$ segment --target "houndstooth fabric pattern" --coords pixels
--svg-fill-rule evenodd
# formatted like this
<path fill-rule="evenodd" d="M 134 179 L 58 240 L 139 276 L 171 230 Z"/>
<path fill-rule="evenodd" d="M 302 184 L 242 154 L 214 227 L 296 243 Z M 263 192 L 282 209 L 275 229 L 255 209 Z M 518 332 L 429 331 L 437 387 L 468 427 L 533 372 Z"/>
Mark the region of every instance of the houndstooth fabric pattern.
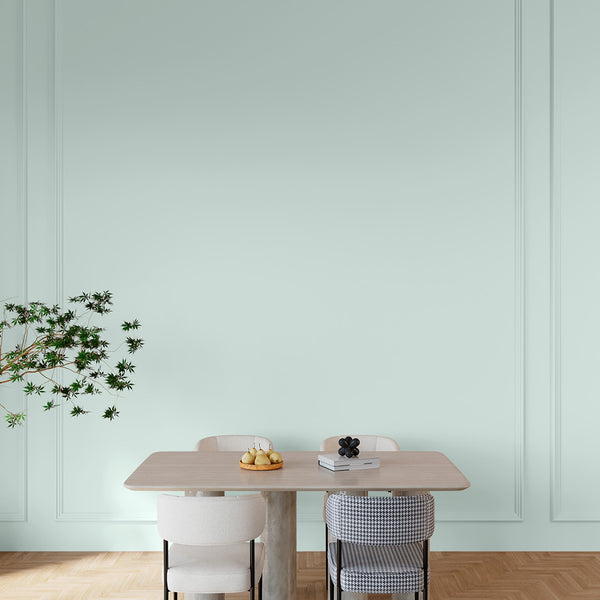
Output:
<path fill-rule="evenodd" d="M 431 537 L 434 530 L 434 498 L 429 493 L 416 496 L 386 497 L 365 497 L 336 494 L 329 496 L 326 507 L 326 520 L 330 532 L 334 537 L 343 541 L 357 544 L 380 545 L 396 545 L 420 542 Z"/>
<path fill-rule="evenodd" d="M 344 542 L 342 549 L 341 589 L 348 592 L 382 594 L 419 592 L 424 586 L 423 556 L 422 543 L 417 543 L 400 546 L 362 546 Z M 329 569 L 334 585 L 337 585 L 336 554 L 336 543 L 329 544 L 328 561 Z M 429 571 L 427 576 L 429 581 Z"/>

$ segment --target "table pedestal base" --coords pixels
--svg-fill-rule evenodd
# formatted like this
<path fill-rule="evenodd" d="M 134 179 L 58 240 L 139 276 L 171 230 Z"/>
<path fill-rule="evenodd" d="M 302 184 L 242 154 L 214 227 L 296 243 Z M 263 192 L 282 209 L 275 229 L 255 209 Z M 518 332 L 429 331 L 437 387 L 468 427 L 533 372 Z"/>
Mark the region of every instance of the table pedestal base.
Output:
<path fill-rule="evenodd" d="M 267 505 L 267 517 L 265 530 L 261 538 L 265 545 L 266 558 L 263 579 L 263 600 L 296 600 L 296 492 L 263 492 Z"/>

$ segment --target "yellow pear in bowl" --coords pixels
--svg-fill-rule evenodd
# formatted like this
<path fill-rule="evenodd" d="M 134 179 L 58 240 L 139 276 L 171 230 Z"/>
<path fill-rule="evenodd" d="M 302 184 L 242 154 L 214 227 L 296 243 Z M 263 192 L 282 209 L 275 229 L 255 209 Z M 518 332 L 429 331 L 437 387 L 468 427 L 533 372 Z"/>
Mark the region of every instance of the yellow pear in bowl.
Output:
<path fill-rule="evenodd" d="M 282 455 L 278 452 L 272 452 L 270 456 L 269 457 L 271 464 L 275 464 L 283 462 L 283 460 Z"/>
<path fill-rule="evenodd" d="M 273 449 L 270 448 L 265 451 L 265 454 L 270 457 L 270 456 L 273 452 Z"/>
<path fill-rule="evenodd" d="M 253 454 L 249 451 L 248 451 L 241 457 L 241 462 L 245 464 L 253 464 L 255 460 L 255 458 Z"/>
<path fill-rule="evenodd" d="M 270 460 L 268 456 L 264 453 L 258 453 L 254 461 L 255 466 L 256 465 L 268 465 L 270 464 Z"/>
<path fill-rule="evenodd" d="M 255 458 L 257 453 L 258 452 L 256 448 L 254 447 L 249 450 L 249 451 Z"/>

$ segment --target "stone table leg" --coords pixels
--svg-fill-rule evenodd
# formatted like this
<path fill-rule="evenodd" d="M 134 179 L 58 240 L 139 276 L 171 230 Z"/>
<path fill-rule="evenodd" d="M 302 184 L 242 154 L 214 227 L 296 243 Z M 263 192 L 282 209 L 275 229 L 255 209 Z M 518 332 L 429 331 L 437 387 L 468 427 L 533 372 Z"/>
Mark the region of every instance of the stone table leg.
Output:
<path fill-rule="evenodd" d="M 225 600 L 225 595 L 223 594 L 185 594 L 186 600 Z M 199 491 L 187 490 L 185 493 L 186 496 L 199 496 L 210 497 L 223 496 L 226 494 L 221 491 Z"/>
<path fill-rule="evenodd" d="M 266 558 L 263 579 L 263 600 L 296 600 L 296 491 L 293 492 L 263 492 L 267 505 L 267 517 L 265 530 L 261 538 L 265 545 Z"/>

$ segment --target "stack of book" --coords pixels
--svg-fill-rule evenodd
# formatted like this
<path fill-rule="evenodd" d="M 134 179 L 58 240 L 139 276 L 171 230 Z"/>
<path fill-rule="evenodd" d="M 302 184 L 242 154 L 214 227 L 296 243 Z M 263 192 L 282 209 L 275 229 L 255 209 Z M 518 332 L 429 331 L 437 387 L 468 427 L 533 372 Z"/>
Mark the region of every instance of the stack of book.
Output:
<path fill-rule="evenodd" d="M 380 460 L 378 456 L 373 454 L 362 454 L 357 457 L 349 458 L 341 456 L 337 453 L 324 453 L 318 455 L 318 462 L 320 466 L 333 471 L 344 471 L 360 469 L 379 468 L 380 464 Z"/>

